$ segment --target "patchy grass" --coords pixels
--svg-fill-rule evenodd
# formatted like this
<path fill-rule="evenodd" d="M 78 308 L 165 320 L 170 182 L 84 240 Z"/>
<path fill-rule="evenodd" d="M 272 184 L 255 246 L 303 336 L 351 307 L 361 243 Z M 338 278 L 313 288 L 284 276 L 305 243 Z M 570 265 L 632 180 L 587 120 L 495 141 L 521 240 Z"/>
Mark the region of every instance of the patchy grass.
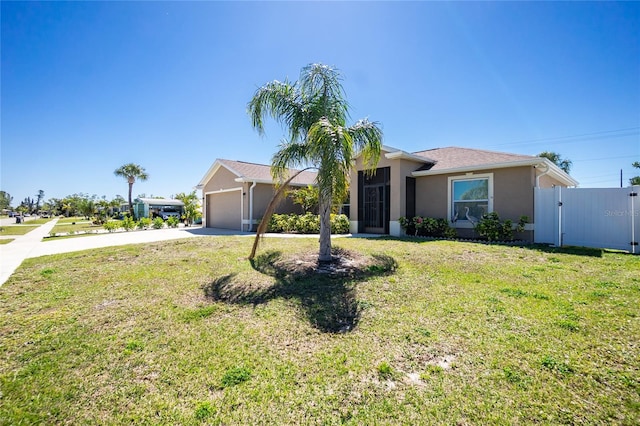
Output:
<path fill-rule="evenodd" d="M 640 257 L 599 251 L 508 247 L 444 241 L 333 239 L 345 260 L 338 269 L 318 272 L 306 254 L 317 250 L 317 240 L 268 238 L 253 265 L 246 260 L 252 240 L 238 237 L 203 238 L 103 249 L 27 260 L 0 290 L 0 424 L 498 424 L 636 424 L 640 411 L 640 353 L 638 346 L 640 303 Z"/>
<path fill-rule="evenodd" d="M 104 230 L 103 225 L 95 225 L 88 221 L 84 220 L 79 222 L 71 223 L 72 222 L 62 223 L 58 222 L 51 231 L 51 234 L 71 234 L 79 232 L 98 231 Z"/>
<path fill-rule="evenodd" d="M 4 226 L 0 227 L 0 234 L 1 236 L 24 235 L 37 228 L 39 226 L 22 225 L 12 225 Z"/>
<path fill-rule="evenodd" d="M 0 244 L 7 244 L 15 240 L 16 239 L 8 238 L 3 238 L 1 239 L 0 240 Z"/>
<path fill-rule="evenodd" d="M 32 219 L 26 218 L 25 223 L 27 226 L 32 225 L 41 225 L 46 223 L 52 220 L 52 218 L 40 218 Z"/>
<path fill-rule="evenodd" d="M 90 222 L 90 220 L 83 216 L 73 216 L 71 217 L 63 217 L 58 220 L 57 224 L 70 224 L 74 222 L 77 223 L 86 222 Z"/>

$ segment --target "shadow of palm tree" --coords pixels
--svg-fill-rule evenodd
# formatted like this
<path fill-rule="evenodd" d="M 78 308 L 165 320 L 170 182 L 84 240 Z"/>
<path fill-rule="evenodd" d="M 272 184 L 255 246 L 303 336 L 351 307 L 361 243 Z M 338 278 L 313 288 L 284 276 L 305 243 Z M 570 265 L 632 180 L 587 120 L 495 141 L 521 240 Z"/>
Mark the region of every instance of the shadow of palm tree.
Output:
<path fill-rule="evenodd" d="M 338 249 L 336 259 L 330 266 L 320 266 L 316 263 L 284 259 L 280 251 L 269 251 L 258 256 L 251 262 L 254 270 L 277 279 L 274 284 L 267 286 L 238 282 L 233 274 L 223 276 L 206 285 L 203 289 L 206 297 L 228 303 L 254 305 L 265 303 L 272 299 L 279 298 L 298 301 L 303 313 L 312 325 L 323 332 L 334 333 L 344 333 L 353 330 L 360 320 L 361 308 L 356 296 L 356 284 L 370 277 L 391 274 L 397 267 L 397 263 L 392 257 L 384 255 L 374 255 L 365 262 L 356 263 L 345 261 L 347 253 Z"/>

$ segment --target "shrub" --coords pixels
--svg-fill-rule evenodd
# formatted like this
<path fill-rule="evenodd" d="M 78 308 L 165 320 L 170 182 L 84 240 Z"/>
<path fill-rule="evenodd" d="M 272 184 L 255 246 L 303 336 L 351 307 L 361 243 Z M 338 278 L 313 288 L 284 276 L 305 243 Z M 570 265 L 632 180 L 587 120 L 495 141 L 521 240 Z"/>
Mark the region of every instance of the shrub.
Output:
<path fill-rule="evenodd" d="M 136 223 L 134 219 L 132 217 L 128 216 L 121 221 L 121 227 L 125 229 L 126 231 L 130 231 L 136 227 Z"/>
<path fill-rule="evenodd" d="M 320 216 L 310 213 L 305 213 L 304 215 L 288 214 L 273 214 L 268 225 L 267 232 L 280 233 L 291 233 L 316 234 L 320 232 Z M 349 221 L 345 214 L 331 214 L 331 232 L 341 234 L 349 232 Z"/>
<path fill-rule="evenodd" d="M 350 227 L 349 220 L 346 215 L 342 214 L 331 214 L 331 232 L 337 234 L 345 234 L 349 233 Z"/>
<path fill-rule="evenodd" d="M 399 220 L 400 225 L 406 235 L 414 236 L 416 235 L 416 231 L 413 220 L 406 217 L 400 217 Z"/>
<path fill-rule="evenodd" d="M 479 235 L 485 237 L 490 241 L 506 241 L 513 240 L 513 235 L 514 229 L 512 221 L 508 219 L 503 221 L 501 221 L 497 212 L 492 212 L 483 215 L 481 219 L 475 228 Z M 524 230 L 524 226 L 528 220 L 528 216 L 521 216 L 518 223 L 515 228 L 516 231 L 521 232 Z"/>
<path fill-rule="evenodd" d="M 154 229 L 162 229 L 164 226 L 164 222 L 162 218 L 158 217 L 157 217 L 153 220 L 152 225 Z"/>
<path fill-rule="evenodd" d="M 170 216 L 167 221 L 167 224 L 169 228 L 177 228 L 180 220 L 179 219 L 179 218 L 174 216 Z"/>
<path fill-rule="evenodd" d="M 108 221 L 103 224 L 103 228 L 109 232 L 115 232 L 120 226 L 119 222 L 115 221 Z"/>
<path fill-rule="evenodd" d="M 446 238 L 455 238 L 457 234 L 455 229 L 451 227 L 446 219 L 438 218 L 432 218 L 417 216 L 410 220 L 404 217 L 399 218 L 400 225 L 407 235 L 425 236 L 429 237 Z"/>
<path fill-rule="evenodd" d="M 141 229 L 148 229 L 151 224 L 151 219 L 147 217 L 143 217 L 141 218 L 140 218 L 137 224 L 138 228 Z"/>

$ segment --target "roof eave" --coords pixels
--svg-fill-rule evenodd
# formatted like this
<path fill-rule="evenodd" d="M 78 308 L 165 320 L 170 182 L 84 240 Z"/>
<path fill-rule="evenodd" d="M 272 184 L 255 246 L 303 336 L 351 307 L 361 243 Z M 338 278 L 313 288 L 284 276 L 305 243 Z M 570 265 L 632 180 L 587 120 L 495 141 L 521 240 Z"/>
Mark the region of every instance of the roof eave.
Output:
<path fill-rule="evenodd" d="M 235 179 L 234 178 L 235 182 L 242 183 L 254 183 L 273 185 L 277 183 L 272 180 L 266 179 L 261 179 L 245 177 L 244 176 Z M 314 183 L 307 183 L 293 182 L 288 184 L 290 185 L 288 186 L 301 186 L 314 185 Z"/>
<path fill-rule="evenodd" d="M 544 164 L 549 167 L 549 174 L 553 176 L 556 179 L 568 186 L 577 186 L 578 182 L 563 171 L 557 166 L 545 158 L 534 157 L 530 159 L 526 159 L 504 162 L 484 164 L 479 165 L 458 167 L 438 170 L 432 170 L 416 171 L 412 172 L 412 176 L 416 177 L 456 173 L 472 172 L 482 170 L 496 169 L 527 166 L 535 166 Z"/>
<path fill-rule="evenodd" d="M 401 150 L 398 150 L 393 152 L 389 152 L 385 154 L 385 158 L 390 159 L 398 159 L 409 160 L 422 163 L 430 163 L 435 164 L 436 162 L 435 160 L 425 157 L 412 154 L 406 152 Z"/>

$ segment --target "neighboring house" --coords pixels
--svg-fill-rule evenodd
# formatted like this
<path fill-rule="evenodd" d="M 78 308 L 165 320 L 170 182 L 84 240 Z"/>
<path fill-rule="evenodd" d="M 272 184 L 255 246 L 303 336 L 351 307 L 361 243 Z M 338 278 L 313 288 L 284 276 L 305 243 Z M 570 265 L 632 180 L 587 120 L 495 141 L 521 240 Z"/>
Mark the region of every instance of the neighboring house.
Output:
<path fill-rule="evenodd" d="M 174 199 L 154 198 L 137 198 L 133 200 L 134 214 L 136 218 L 147 217 L 151 218 L 160 217 L 166 220 L 171 216 L 174 216 L 180 218 L 184 211 L 184 204 L 182 201 Z M 128 203 L 123 203 L 119 209 L 123 212 L 129 212 L 129 207 Z"/>
<path fill-rule="evenodd" d="M 203 204 L 203 227 L 220 228 L 247 231 L 255 230 L 275 192 L 276 185 L 271 174 L 271 167 L 266 165 L 221 159 L 217 159 L 209 169 L 196 188 L 202 190 Z M 316 172 L 304 171 L 292 181 L 291 186 L 300 187 L 315 184 Z M 302 209 L 292 203 L 287 196 L 281 202 L 276 209 L 275 213 L 303 213 Z M 291 175 L 296 171 L 290 170 Z"/>
<path fill-rule="evenodd" d="M 534 187 L 575 186 L 579 183 L 546 158 L 456 147 L 440 148 L 411 153 L 385 146 L 375 174 L 369 175 L 363 171 L 362 159 L 358 158 L 351 175 L 351 191 L 350 195 L 351 215 L 351 233 L 383 233 L 398 236 L 402 235 L 399 218 L 419 216 L 448 219 L 461 237 L 474 236 L 473 223 L 485 213 L 497 212 L 501 219 L 510 219 L 515 223 L 524 215 L 530 219 L 525 238 L 533 240 L 532 232 L 535 228 L 534 205 Z"/>

